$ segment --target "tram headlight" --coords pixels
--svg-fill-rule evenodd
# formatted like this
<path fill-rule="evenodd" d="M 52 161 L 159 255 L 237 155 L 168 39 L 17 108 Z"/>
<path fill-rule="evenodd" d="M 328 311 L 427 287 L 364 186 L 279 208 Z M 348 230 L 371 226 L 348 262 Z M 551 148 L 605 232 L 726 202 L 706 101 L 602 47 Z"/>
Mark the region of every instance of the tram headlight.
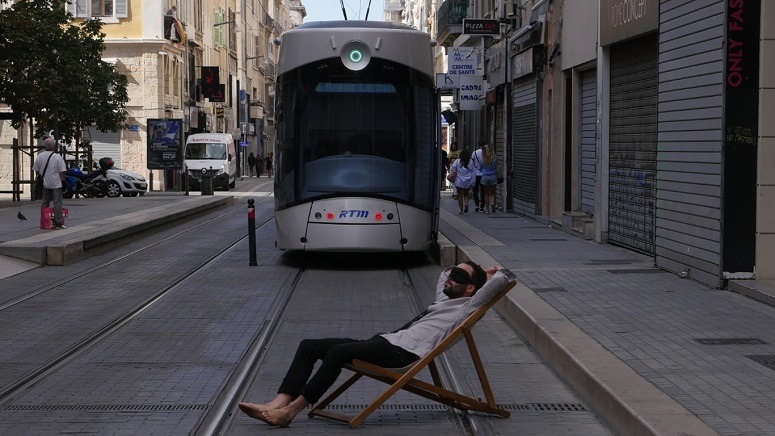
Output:
<path fill-rule="evenodd" d="M 361 41 L 350 41 L 342 46 L 341 59 L 345 67 L 353 71 L 359 71 L 367 67 L 371 57 L 371 55 L 369 47 Z"/>

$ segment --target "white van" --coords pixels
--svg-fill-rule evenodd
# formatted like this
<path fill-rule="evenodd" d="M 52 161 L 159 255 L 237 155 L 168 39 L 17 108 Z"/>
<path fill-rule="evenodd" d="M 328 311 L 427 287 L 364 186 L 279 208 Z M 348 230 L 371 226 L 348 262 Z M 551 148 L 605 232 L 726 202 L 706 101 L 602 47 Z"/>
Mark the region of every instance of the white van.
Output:
<path fill-rule="evenodd" d="M 185 160 L 189 182 L 189 188 L 193 190 L 201 190 L 201 176 L 210 171 L 213 178 L 213 187 L 222 187 L 225 191 L 235 187 L 236 181 L 236 154 L 234 141 L 231 133 L 202 133 L 190 135 L 186 141 Z"/>

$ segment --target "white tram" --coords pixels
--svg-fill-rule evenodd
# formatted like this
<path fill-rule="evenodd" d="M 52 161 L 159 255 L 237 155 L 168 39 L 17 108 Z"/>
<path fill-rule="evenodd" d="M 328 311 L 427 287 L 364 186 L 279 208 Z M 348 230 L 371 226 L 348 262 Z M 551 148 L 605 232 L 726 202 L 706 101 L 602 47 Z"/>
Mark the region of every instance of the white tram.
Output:
<path fill-rule="evenodd" d="M 281 249 L 315 251 L 364 252 L 422 251 L 430 248 L 437 235 L 440 174 L 440 112 L 433 79 L 432 48 L 435 43 L 428 34 L 403 25 L 381 22 L 355 21 L 310 22 L 281 35 L 276 83 L 275 140 L 275 174 L 276 246 Z"/>

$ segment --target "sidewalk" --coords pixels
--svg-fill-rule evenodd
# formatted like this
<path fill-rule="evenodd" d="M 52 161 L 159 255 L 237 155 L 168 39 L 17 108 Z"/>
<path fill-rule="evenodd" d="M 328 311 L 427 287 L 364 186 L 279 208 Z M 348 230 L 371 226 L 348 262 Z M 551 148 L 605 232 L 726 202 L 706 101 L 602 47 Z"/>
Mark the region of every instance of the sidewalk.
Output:
<path fill-rule="evenodd" d="M 703 434 L 754 435 L 775 434 L 775 307 L 734 292 L 714 289 L 655 268 L 651 258 L 614 246 L 584 240 L 526 218 L 500 212 L 490 216 L 480 213 L 458 214 L 457 201 L 443 191 L 440 230 L 457 248 L 457 259 L 470 258 L 484 265 L 498 263 L 515 271 L 522 286 L 512 292 L 498 310 L 578 394 L 620 434 Z M 770 282 L 736 284 L 757 290 L 770 286 Z"/>
<path fill-rule="evenodd" d="M 183 218 L 233 201 L 233 197 L 226 195 L 203 196 L 199 195 L 185 196 L 179 193 L 148 193 L 144 196 L 133 198 L 82 198 L 67 200 L 63 206 L 69 210 L 66 230 L 40 230 L 39 225 L 39 214 L 40 202 L 0 200 L 0 279 L 41 265 L 65 265 L 74 263 L 100 250 L 108 249 L 121 244 L 133 234 Z"/>

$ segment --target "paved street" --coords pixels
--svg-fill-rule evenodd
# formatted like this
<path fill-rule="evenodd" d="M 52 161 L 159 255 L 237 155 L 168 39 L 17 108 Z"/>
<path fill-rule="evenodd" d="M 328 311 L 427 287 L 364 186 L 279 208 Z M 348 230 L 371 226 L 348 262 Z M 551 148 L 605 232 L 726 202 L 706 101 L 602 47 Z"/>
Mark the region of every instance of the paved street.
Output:
<path fill-rule="evenodd" d="M 441 242 L 448 240 L 456 247 L 457 257 L 498 263 L 515 271 L 521 283 L 476 331 L 497 401 L 519 407 L 530 404 L 573 406 L 597 412 L 516 410 L 508 420 L 487 419 L 500 434 L 608 434 L 609 428 L 618 433 L 761 435 L 775 432 L 775 307 L 728 290 L 714 289 L 654 268 L 652 259 L 614 246 L 585 241 L 539 222 L 510 214 L 457 214 L 457 205 L 448 192 L 442 192 Z M 276 340 L 280 343 L 295 343 L 302 336 L 328 330 L 333 335 L 346 330 L 373 330 L 375 319 L 364 325 L 370 311 L 342 322 L 342 315 L 331 308 L 340 300 L 354 297 L 364 281 L 356 271 L 346 274 L 347 286 L 338 286 L 343 273 L 321 279 L 320 288 L 339 293 L 334 300 L 311 290 L 292 303 L 306 321 L 296 326 L 286 324 Z M 112 215 L 125 214 L 128 203 L 137 210 L 158 208 L 158 197 L 169 203 L 185 201 L 182 197 L 148 193 L 147 198 L 99 199 L 92 205 L 81 200 L 68 232 L 77 237 L 90 220 L 88 214 L 110 220 Z M 0 284 L 5 302 L 16 283 L 47 283 L 53 275 L 92 265 L 95 259 L 84 260 L 70 266 L 41 268 L 32 263 L 4 258 L 1 264 L 4 278 Z M 4 243 L 37 237 L 34 223 L 17 221 L 17 210 L 34 218 L 37 206 L 28 202 L 13 206 L 4 202 L 0 212 L 0 234 Z M 248 197 L 263 198 L 261 213 L 269 219 L 271 204 L 269 179 L 247 179 L 238 182 L 237 191 L 214 196 L 234 196 L 236 203 L 215 208 L 221 210 L 242 206 Z M 417 412 L 406 427 L 390 424 L 384 430 L 388 434 L 427 431 L 426 424 L 445 422 L 447 418 Z M 338 424 L 303 419 L 289 430 L 295 434 L 339 431 Z M 266 376 L 267 383 L 253 384 L 246 394 L 253 400 L 266 396 L 274 387 L 267 381 L 277 379 L 277 370 L 258 374 L 258 381 Z M 273 238 L 269 227 L 258 233 L 266 262 L 285 262 L 271 246 Z M 418 265 L 411 273 L 418 283 L 431 283 L 439 268 L 432 265 Z M 236 434 L 247 434 L 263 427 L 243 417 L 232 430 Z M 292 347 L 281 347 L 268 358 L 279 367 L 292 351 Z M 0 423 L 7 421 L 12 404 L 4 400 Z M 408 308 L 388 318 L 405 318 L 413 311 Z M 241 267 L 223 280 L 239 280 Z M 464 369 L 468 363 L 455 353 L 453 357 Z M 279 285 L 266 277 L 268 288 L 276 291 Z M 120 253 L 130 249 L 135 242 L 115 248 Z M 106 282 L 117 281 L 120 273 L 102 279 Z M 47 433 L 56 434 L 54 423 Z M 244 224 L 234 224 L 243 233 Z M 198 220 L 213 212 L 203 212 Z"/>

